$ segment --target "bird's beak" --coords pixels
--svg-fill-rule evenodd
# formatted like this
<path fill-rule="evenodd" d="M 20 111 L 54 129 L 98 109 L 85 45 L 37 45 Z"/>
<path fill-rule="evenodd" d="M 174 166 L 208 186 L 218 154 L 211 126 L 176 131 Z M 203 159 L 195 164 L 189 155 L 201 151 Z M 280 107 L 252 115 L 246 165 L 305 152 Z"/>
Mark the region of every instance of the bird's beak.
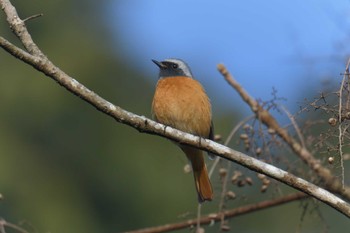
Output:
<path fill-rule="evenodd" d="M 163 63 L 152 59 L 152 62 L 156 64 L 160 69 L 165 69 L 166 67 Z"/>

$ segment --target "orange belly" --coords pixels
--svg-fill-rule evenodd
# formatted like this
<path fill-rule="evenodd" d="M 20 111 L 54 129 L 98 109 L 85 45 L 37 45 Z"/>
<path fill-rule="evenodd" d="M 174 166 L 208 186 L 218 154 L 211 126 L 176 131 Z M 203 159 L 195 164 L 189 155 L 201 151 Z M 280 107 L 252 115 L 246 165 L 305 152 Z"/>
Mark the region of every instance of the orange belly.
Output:
<path fill-rule="evenodd" d="M 209 135 L 211 124 L 211 107 L 210 102 L 203 88 L 199 82 L 191 78 L 185 77 L 166 77 L 168 78 L 163 78 L 158 81 L 157 86 L 152 105 L 153 116 L 156 121 L 183 131 L 203 137 L 207 138 Z"/>

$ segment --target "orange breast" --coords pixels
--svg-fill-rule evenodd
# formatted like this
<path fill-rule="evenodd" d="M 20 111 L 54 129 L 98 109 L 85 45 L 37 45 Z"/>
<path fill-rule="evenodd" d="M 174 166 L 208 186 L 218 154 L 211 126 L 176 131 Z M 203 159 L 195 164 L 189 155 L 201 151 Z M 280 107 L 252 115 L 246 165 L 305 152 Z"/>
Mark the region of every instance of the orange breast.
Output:
<path fill-rule="evenodd" d="M 189 133 L 204 137 L 208 137 L 209 135 L 211 123 L 211 107 L 209 99 L 200 83 L 192 78 L 184 77 L 166 77 L 168 78 L 163 78 L 158 81 L 152 105 L 153 116 L 155 120 L 159 122 Z"/>

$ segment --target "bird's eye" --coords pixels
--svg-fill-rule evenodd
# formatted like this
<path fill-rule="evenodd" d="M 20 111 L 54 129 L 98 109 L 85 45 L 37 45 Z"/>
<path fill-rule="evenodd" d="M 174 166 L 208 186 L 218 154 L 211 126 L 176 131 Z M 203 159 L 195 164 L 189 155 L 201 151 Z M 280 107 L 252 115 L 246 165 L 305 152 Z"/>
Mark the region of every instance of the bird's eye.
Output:
<path fill-rule="evenodd" d="M 175 69 L 179 68 L 178 67 L 178 64 L 175 63 L 171 66 Z"/>

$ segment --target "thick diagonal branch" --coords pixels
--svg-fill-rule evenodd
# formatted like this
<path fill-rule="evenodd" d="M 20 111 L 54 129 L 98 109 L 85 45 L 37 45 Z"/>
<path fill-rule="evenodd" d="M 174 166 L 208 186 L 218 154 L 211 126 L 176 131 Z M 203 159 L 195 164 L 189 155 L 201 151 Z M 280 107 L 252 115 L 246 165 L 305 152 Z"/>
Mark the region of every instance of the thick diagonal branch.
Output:
<path fill-rule="evenodd" d="M 313 155 L 307 148 L 302 146 L 300 143 L 290 136 L 287 130 L 280 126 L 276 119 L 253 98 L 252 98 L 234 78 L 228 71 L 223 64 L 219 64 L 217 68 L 218 68 L 219 72 L 223 75 L 225 79 L 238 93 L 256 115 L 257 118 L 270 129 L 274 130 L 290 147 L 299 157 L 303 161 L 321 178 L 327 188 L 328 189 L 341 195 L 348 200 L 350 200 L 350 187 L 343 187 L 342 182 L 334 176 L 332 175 L 331 171 L 322 165 Z"/>

